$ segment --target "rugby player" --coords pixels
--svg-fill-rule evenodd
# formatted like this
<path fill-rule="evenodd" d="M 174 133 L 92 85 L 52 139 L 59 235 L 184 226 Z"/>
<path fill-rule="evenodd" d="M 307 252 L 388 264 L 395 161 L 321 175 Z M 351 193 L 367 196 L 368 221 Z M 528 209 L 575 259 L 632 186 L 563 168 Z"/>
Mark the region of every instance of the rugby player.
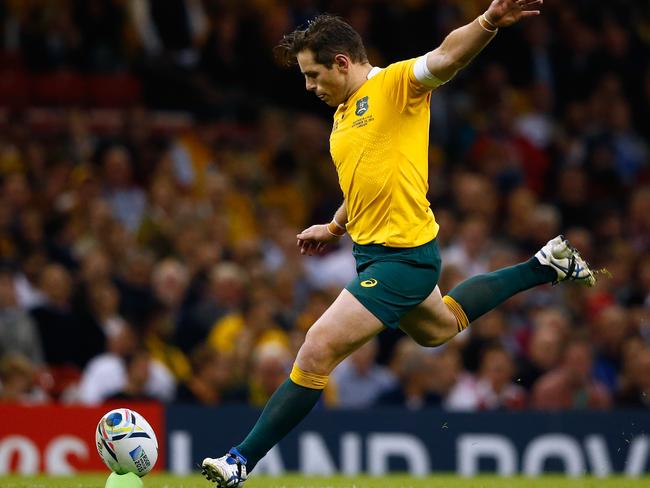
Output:
<path fill-rule="evenodd" d="M 400 328 L 421 345 L 434 347 L 445 343 L 476 319 L 515 294 L 538 285 L 569 280 L 592 286 L 595 282 L 594 275 L 576 251 L 561 235 L 551 240 L 527 262 L 467 279 L 443 297 L 437 285 L 441 263 L 436 237 L 439 227 L 427 200 L 429 112 L 430 92 L 450 80 L 497 35 L 498 30 L 539 12 L 543 0 L 494 0 L 483 15 L 450 33 L 438 48 L 422 56 L 395 63 L 383 69 L 370 65 L 360 35 L 342 19 L 329 15 L 318 16 L 305 27 L 285 36 L 275 52 L 286 65 L 297 63 L 305 79 L 306 88 L 335 110 L 329 147 L 345 199 L 330 223 L 311 226 L 296 236 L 300 253 L 313 255 L 348 232 L 354 244 L 353 250 L 358 274 L 309 330 L 287 381 L 274 393 L 246 439 L 220 458 L 206 458 L 202 463 L 203 474 L 220 487 L 240 487 L 259 460 L 312 410 L 326 385 L 331 371 L 347 356 L 386 328 Z"/>

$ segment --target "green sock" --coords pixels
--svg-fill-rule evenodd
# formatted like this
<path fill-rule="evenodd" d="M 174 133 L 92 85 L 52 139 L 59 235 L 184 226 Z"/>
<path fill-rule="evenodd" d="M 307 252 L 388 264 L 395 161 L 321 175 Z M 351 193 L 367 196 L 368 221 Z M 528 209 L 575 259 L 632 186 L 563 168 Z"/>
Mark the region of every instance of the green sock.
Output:
<path fill-rule="evenodd" d="M 557 277 L 556 271 L 549 266 L 543 265 L 534 257 L 526 262 L 489 273 L 478 275 L 464 281 L 450 291 L 448 295 L 461 305 L 470 323 L 471 322 L 496 307 L 510 297 L 520 292 L 536 286 L 554 281 Z"/>
<path fill-rule="evenodd" d="M 291 379 L 287 379 L 276 391 L 269 400 L 255 425 L 243 442 L 235 447 L 247 460 L 246 466 L 249 473 L 260 459 L 276 444 L 283 438 L 299 423 L 303 420 L 316 404 L 323 390 L 307 388 L 294 383 Z"/>

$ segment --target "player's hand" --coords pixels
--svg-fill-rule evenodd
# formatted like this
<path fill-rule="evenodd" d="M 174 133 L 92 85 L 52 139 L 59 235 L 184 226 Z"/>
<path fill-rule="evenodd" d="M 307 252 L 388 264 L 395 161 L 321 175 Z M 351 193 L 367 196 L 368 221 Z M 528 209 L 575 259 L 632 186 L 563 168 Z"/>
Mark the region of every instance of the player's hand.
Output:
<path fill-rule="evenodd" d="M 523 18 L 533 16 L 540 15 L 539 8 L 543 5 L 543 0 L 493 0 L 485 15 L 486 20 L 498 27 L 505 27 L 513 24 Z"/>
<path fill-rule="evenodd" d="M 328 243 L 339 241 L 339 237 L 331 234 L 327 229 L 327 224 L 322 224 L 320 225 L 314 225 L 304 230 L 297 235 L 297 246 L 299 247 L 301 255 L 310 255 L 317 254 L 324 250 Z"/>

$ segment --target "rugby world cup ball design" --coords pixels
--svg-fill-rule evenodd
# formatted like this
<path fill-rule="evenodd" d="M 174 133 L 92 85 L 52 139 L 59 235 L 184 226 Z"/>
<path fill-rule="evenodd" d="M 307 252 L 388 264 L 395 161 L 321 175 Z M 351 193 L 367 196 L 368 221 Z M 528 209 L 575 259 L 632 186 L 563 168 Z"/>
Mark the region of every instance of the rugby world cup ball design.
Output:
<path fill-rule="evenodd" d="M 141 477 L 148 473 L 155 465 L 158 455 L 158 443 L 153 429 L 143 416 L 133 410 L 122 408 L 109 411 L 100 419 L 95 433 L 97 450 L 104 463 L 113 471 L 118 474 L 133 473 Z"/>

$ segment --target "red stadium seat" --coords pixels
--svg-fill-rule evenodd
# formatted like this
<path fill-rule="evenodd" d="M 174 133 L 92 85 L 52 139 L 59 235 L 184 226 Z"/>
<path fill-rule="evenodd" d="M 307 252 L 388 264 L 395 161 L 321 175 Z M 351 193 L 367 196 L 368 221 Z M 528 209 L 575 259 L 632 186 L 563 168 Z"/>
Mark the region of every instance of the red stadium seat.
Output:
<path fill-rule="evenodd" d="M 62 70 L 56 72 L 35 76 L 34 89 L 35 103 L 45 105 L 84 105 L 87 101 L 87 83 L 85 77 L 80 74 L 73 71 Z"/>
<path fill-rule="evenodd" d="M 24 66 L 23 60 L 21 54 L 17 52 L 5 51 L 0 51 L 0 70 L 22 70 Z"/>
<path fill-rule="evenodd" d="M 138 103 L 141 98 L 141 86 L 139 81 L 133 76 L 126 74 L 115 74 L 113 75 L 93 75 L 88 77 L 89 99 L 90 105 L 97 107 L 126 107 Z"/>
<path fill-rule="evenodd" d="M 81 371 L 76 366 L 68 365 L 63 366 L 51 366 L 44 370 L 40 371 L 37 375 L 37 381 L 47 394 L 54 399 L 58 399 L 68 388 L 78 384 L 81 378 Z"/>
<path fill-rule="evenodd" d="M 31 103 L 31 79 L 25 72 L 21 70 L 10 69 L 0 72 L 0 106 L 15 108 L 22 108 Z"/>

